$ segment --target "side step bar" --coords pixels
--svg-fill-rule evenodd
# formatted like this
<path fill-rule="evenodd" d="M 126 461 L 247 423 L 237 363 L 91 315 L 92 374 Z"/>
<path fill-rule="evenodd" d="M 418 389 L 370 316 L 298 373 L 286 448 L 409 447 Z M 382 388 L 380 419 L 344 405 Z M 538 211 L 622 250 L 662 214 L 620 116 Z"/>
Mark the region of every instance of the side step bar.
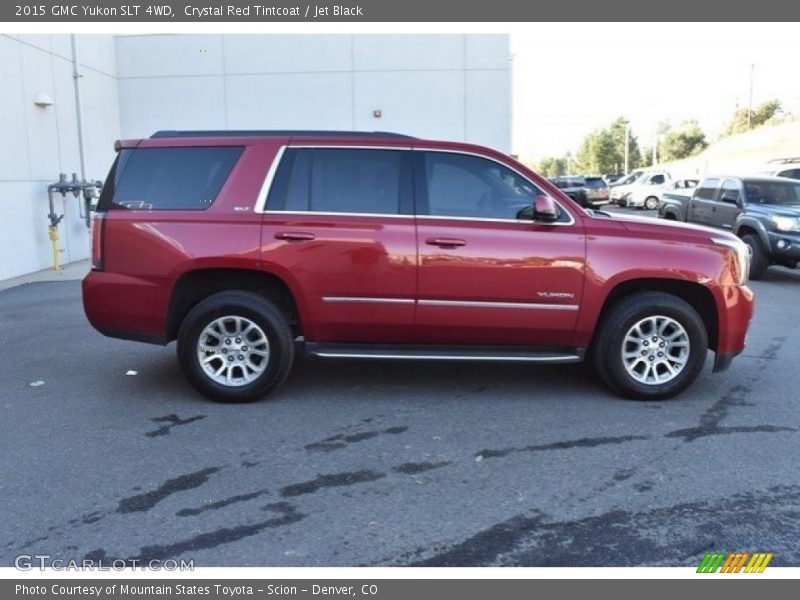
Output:
<path fill-rule="evenodd" d="M 310 355 L 325 358 L 369 359 L 420 360 L 518 362 L 545 363 L 574 363 L 582 361 L 585 353 L 583 349 L 544 348 L 511 346 L 440 346 L 356 344 L 328 343 L 310 343 L 305 343 L 305 351 Z"/>

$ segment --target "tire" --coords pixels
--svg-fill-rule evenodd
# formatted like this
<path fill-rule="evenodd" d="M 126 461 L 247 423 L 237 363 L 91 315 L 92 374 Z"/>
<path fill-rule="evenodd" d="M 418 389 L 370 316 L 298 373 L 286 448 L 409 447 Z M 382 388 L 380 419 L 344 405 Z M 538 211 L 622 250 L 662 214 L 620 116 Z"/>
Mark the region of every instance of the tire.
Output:
<path fill-rule="evenodd" d="M 630 399 L 647 401 L 667 399 L 680 393 L 696 379 L 704 365 L 708 348 L 707 334 L 703 321 L 693 307 L 678 297 L 662 292 L 641 292 L 623 298 L 608 310 L 599 326 L 591 352 L 592 360 L 601 379 L 620 396 Z M 671 375 L 664 363 L 669 363 L 675 373 Z M 656 328 L 665 324 L 669 324 L 659 333 Z M 653 343 L 650 333 L 659 338 Z M 623 351 L 628 353 L 628 362 L 623 357 Z M 664 353 L 663 357 L 658 357 L 658 352 Z M 634 335 L 637 325 L 639 334 Z"/>
<path fill-rule="evenodd" d="M 760 239 L 757 234 L 746 234 L 742 239 L 750 247 L 751 253 L 751 262 L 749 274 L 749 278 L 755 280 L 763 278 L 770 263 Z"/>
<path fill-rule="evenodd" d="M 286 316 L 277 306 L 258 294 L 244 291 L 227 291 L 214 294 L 194 306 L 183 320 L 178 335 L 177 354 L 180 365 L 187 379 L 195 389 L 210 399 L 221 402 L 247 402 L 261 399 L 282 384 L 289 372 L 294 359 L 293 335 Z"/>
<path fill-rule="evenodd" d="M 658 208 L 658 198 L 653 196 L 645 198 L 644 204 L 644 208 L 648 210 L 654 210 Z"/>

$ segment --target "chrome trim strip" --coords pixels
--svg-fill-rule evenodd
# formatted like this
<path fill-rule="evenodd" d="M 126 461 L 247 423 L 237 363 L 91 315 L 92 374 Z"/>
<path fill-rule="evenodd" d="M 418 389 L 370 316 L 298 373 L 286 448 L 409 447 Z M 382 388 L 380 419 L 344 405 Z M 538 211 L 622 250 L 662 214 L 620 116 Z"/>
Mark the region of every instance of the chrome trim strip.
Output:
<path fill-rule="evenodd" d="M 326 296 L 322 298 L 323 302 L 330 303 L 364 303 L 387 304 L 414 304 L 416 300 L 409 298 L 392 298 L 370 297 L 348 297 Z"/>
<path fill-rule="evenodd" d="M 285 145 L 279 148 L 267 173 L 263 182 L 256 201 L 254 209 L 254 213 L 261 213 L 265 212 L 267 198 L 276 174 L 278 168 L 282 160 L 282 158 L 287 146 Z"/>
<path fill-rule="evenodd" d="M 460 307 L 489 308 L 502 308 L 517 309 L 540 310 L 575 311 L 579 309 L 579 305 L 569 304 L 554 304 L 532 303 L 500 302 L 483 301 L 435 300 L 422 299 L 417 302 L 423 306 Z"/>
<path fill-rule="evenodd" d="M 540 187 L 515 168 L 499 161 L 492 157 L 469 151 L 420 146 L 416 147 L 406 146 L 399 147 L 395 146 L 346 145 L 340 144 L 333 145 L 317 144 L 290 144 L 281 147 L 271 165 L 258 196 L 254 211 L 258 213 L 277 214 L 288 214 L 332 216 L 356 216 L 392 218 L 412 218 L 425 219 L 516 223 L 545 226 L 571 226 L 575 224 L 575 219 L 571 212 L 565 209 L 562 203 L 554 197 L 553 201 L 569 216 L 569 222 L 539 222 L 531 220 L 444 216 L 426 215 L 400 215 L 373 213 L 319 212 L 309 211 L 269 211 L 265 208 L 268 194 L 284 152 L 289 147 L 294 148 L 368 149 L 402 151 L 424 151 L 468 155 L 488 160 L 511 170 L 523 179 L 538 189 Z"/>
<path fill-rule="evenodd" d="M 539 357 L 529 356 L 480 356 L 458 355 L 431 355 L 422 353 L 410 355 L 382 354 L 377 354 L 350 352 L 322 351 L 310 351 L 315 356 L 327 358 L 385 359 L 408 360 L 433 360 L 456 361 L 482 361 L 505 362 L 579 362 L 583 359 L 577 355 L 551 356 L 543 356 Z"/>
<path fill-rule="evenodd" d="M 332 212 L 310 211 L 286 211 L 264 210 L 262 214 L 281 215 L 298 215 L 321 216 L 363 217 L 396 218 L 408 218 L 413 219 L 415 215 L 407 214 L 393 214 L 353 212 Z"/>

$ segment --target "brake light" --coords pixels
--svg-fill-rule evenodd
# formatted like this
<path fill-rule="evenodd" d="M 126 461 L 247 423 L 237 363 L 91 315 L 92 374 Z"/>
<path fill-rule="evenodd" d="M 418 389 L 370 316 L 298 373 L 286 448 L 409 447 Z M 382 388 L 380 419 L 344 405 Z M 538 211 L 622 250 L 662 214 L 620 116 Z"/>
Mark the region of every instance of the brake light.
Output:
<path fill-rule="evenodd" d="M 92 266 L 93 270 L 103 271 L 104 267 L 104 245 L 106 213 L 95 213 L 92 223 L 91 231 L 92 245 Z"/>

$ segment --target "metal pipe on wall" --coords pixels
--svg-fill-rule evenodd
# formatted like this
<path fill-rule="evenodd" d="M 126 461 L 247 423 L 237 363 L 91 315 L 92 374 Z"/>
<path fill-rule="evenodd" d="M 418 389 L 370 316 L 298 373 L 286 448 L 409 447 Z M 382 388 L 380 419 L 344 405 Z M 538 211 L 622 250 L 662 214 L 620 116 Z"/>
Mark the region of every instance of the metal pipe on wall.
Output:
<path fill-rule="evenodd" d="M 80 79 L 82 76 L 80 72 L 79 55 L 78 43 L 76 34 L 71 34 L 71 48 L 73 68 L 74 91 L 75 97 L 77 130 L 80 170 L 81 180 L 86 181 L 85 154 L 85 150 L 83 130 L 83 116 Z"/>

